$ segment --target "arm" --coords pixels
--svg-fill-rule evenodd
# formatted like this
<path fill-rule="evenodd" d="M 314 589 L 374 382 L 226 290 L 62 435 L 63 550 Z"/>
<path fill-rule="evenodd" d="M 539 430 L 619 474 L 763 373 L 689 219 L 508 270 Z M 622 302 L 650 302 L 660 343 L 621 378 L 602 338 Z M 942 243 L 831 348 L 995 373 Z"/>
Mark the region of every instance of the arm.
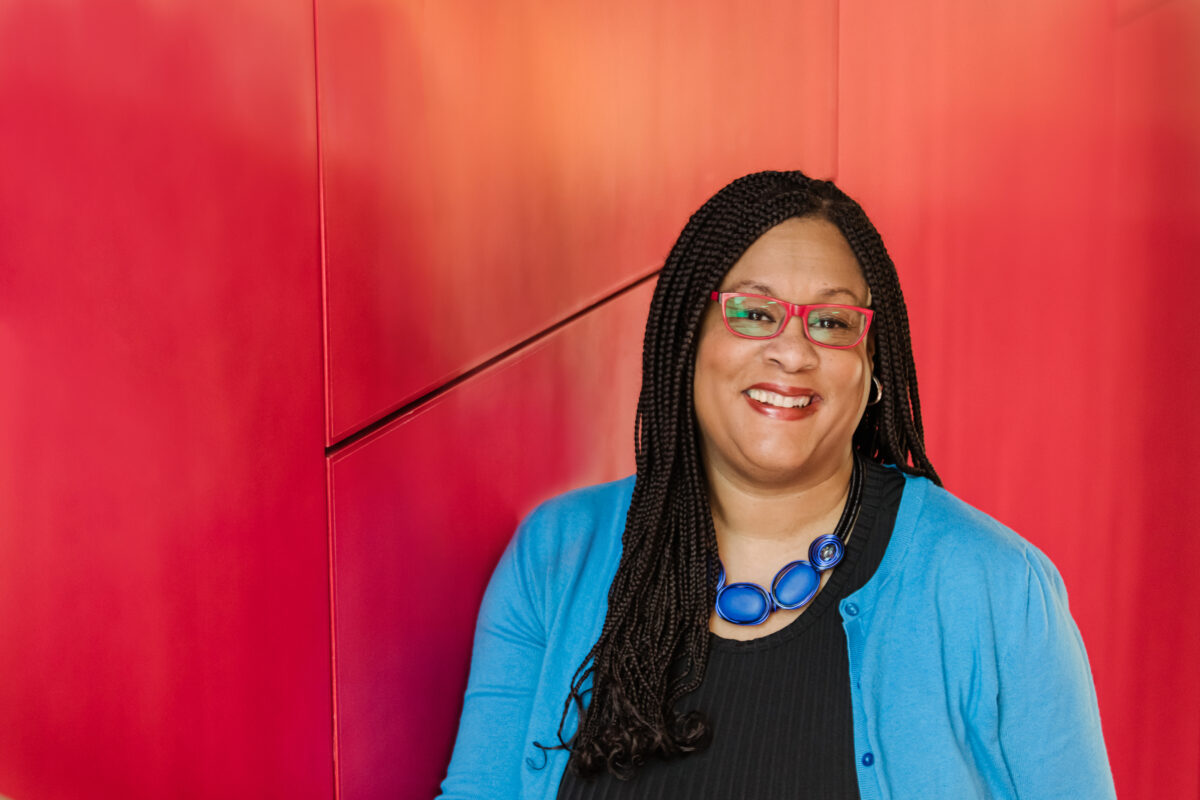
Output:
<path fill-rule="evenodd" d="M 1027 568 L 1023 590 L 1014 590 L 1014 612 L 1001 655 L 999 679 L 999 733 L 1002 752 L 1018 797 L 1033 800 L 1088 798 L 1098 800 L 1116 797 L 1102 734 L 1096 695 L 1082 639 L 1069 612 L 1065 587 L 1056 569 L 1043 554 L 1031 547 L 1027 556 Z"/>
<path fill-rule="evenodd" d="M 498 563 L 487 588 L 477 622 L 468 683 L 457 738 L 447 776 L 441 787 L 443 800 L 465 800 L 469 798 L 511 798 L 519 796 L 525 739 L 545 650 L 545 631 L 535 587 L 530 584 L 528 533 L 531 518 L 522 524 Z"/>

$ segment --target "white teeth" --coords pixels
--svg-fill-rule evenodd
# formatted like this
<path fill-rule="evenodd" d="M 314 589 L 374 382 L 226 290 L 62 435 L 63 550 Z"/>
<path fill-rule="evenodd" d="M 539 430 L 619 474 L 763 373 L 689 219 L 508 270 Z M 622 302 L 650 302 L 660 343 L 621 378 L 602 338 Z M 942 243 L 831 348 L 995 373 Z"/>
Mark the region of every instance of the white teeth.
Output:
<path fill-rule="evenodd" d="M 759 402 L 784 408 L 794 408 L 807 406 L 811 400 L 811 395 L 807 395 L 791 397 L 760 389 L 752 389 L 747 390 L 747 394 L 753 399 Z"/>

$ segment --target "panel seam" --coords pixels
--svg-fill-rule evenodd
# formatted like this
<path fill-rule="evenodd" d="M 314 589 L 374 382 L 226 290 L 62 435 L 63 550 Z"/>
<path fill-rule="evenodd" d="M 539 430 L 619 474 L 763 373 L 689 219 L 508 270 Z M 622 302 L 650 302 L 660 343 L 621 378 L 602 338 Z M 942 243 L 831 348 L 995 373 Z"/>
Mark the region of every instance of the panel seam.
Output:
<path fill-rule="evenodd" d="M 629 282 L 596 301 L 524 339 L 500 353 L 468 369 L 462 373 L 378 419 L 349 434 L 326 448 L 326 457 L 331 457 L 399 419 L 417 411 L 431 401 L 466 381 L 527 349 L 545 338 L 614 300 L 630 292 L 656 277 L 662 268 L 657 266 L 648 272 L 639 275 Z"/>
<path fill-rule="evenodd" d="M 318 255 L 320 279 L 320 300 L 322 375 L 322 390 L 324 405 L 322 440 L 328 444 L 332 428 L 329 344 L 328 262 L 326 222 L 325 175 L 321 122 L 319 52 L 318 43 L 318 0 L 312 0 L 313 90 L 317 178 Z M 327 456 L 324 460 L 327 516 L 326 523 L 328 582 L 330 692 L 330 725 L 332 796 L 336 800 L 340 797 L 340 771 L 338 721 L 338 680 L 335 590 L 333 480 L 332 467 Z"/>

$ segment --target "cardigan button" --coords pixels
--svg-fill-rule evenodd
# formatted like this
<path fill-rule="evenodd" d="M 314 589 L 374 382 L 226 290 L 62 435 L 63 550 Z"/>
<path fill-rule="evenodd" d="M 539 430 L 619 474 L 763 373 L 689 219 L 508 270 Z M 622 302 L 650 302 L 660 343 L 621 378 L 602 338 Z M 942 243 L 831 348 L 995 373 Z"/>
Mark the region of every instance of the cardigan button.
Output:
<path fill-rule="evenodd" d="M 847 603 L 844 608 L 845 613 L 849 616 L 855 616 L 859 613 L 859 609 L 857 605 L 853 603 Z"/>
<path fill-rule="evenodd" d="M 867 752 L 863 754 L 861 761 L 864 766 L 871 766 L 874 762 L 874 758 L 873 753 Z"/>

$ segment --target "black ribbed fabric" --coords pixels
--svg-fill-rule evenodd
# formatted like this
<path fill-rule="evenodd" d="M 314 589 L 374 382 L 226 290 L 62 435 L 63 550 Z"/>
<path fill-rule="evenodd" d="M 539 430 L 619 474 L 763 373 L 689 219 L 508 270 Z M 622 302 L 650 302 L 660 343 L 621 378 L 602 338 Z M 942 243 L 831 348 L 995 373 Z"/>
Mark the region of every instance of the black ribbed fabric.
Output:
<path fill-rule="evenodd" d="M 867 462 L 861 510 L 844 557 L 810 607 L 785 629 L 746 643 L 712 636 L 709 661 L 702 686 L 678 703 L 679 710 L 703 709 L 712 724 L 713 740 L 705 751 L 670 761 L 652 760 L 630 781 L 620 781 L 607 774 L 584 780 L 568 766 L 559 788 L 558 800 L 730 800 L 737 797 L 758 800 L 840 800 L 859 797 L 856 775 L 847 647 L 837 602 L 863 586 L 878 567 L 889 542 L 905 481 L 898 472 Z"/>

